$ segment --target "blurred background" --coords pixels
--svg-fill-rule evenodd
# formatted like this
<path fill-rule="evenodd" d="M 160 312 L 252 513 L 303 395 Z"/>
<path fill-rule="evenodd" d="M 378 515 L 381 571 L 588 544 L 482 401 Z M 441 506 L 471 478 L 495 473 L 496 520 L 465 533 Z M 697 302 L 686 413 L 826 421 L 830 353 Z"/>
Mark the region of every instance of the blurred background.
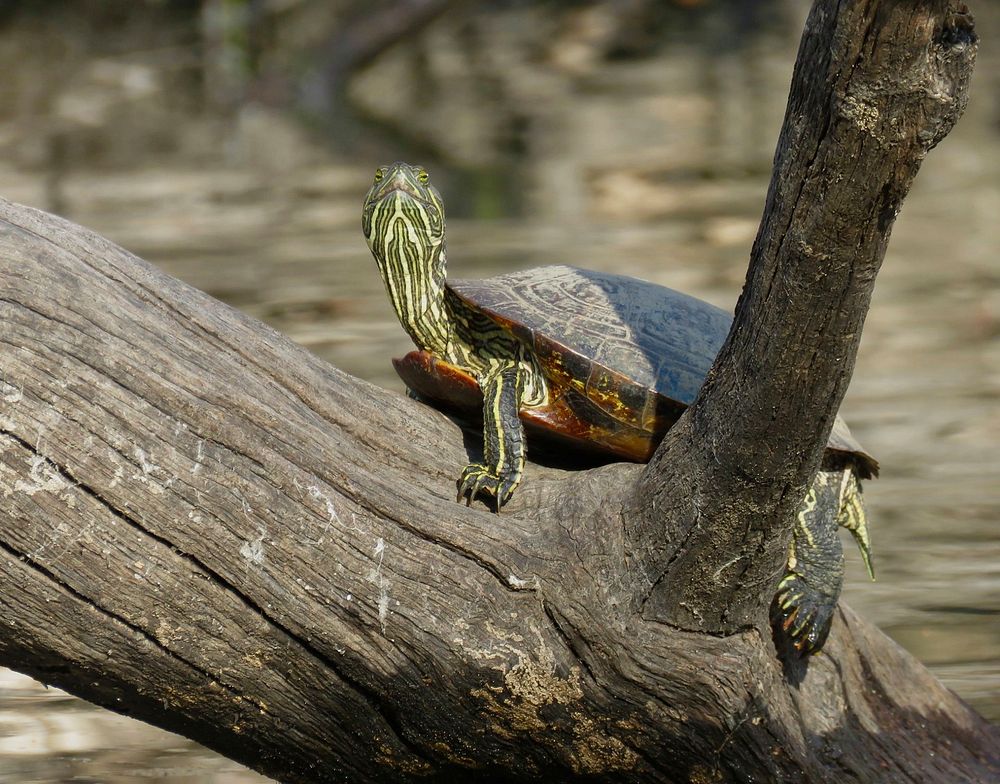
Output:
<path fill-rule="evenodd" d="M 376 166 L 399 158 L 427 166 L 446 200 L 451 274 L 473 278 L 540 264 L 567 263 L 633 274 L 732 308 L 740 290 L 762 205 L 808 0 L 0 0 L 0 196 L 55 212 L 98 231 L 178 277 L 269 323 L 333 364 L 390 388 L 402 389 L 388 361 L 410 347 L 389 306 L 359 228 L 360 203 Z M 1000 7 L 972 1 L 982 43 L 968 114 L 925 164 L 894 231 L 843 412 L 860 441 L 883 462 L 882 478 L 867 485 L 879 582 L 869 583 L 850 545 L 846 601 L 877 624 L 988 718 L 1000 721 L 1000 267 L 995 251 L 1000 239 L 1000 57 Z M 0 670 L 0 782 L 255 782 L 263 778 L 176 736 L 104 711 L 12 672 Z"/>

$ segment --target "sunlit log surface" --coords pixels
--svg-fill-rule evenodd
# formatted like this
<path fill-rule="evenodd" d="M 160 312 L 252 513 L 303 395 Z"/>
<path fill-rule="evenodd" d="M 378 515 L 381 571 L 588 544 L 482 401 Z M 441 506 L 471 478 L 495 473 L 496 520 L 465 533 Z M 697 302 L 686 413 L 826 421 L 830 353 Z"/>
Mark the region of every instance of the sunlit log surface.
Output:
<path fill-rule="evenodd" d="M 0 363 L 0 571 L 0 662 L 101 704 L 178 731 L 283 781 L 646 779 L 650 780 L 987 781 L 1000 775 L 997 733 L 887 638 L 842 608 L 825 652 L 805 663 L 781 665 L 766 625 L 767 606 L 787 536 L 787 499 L 800 497 L 848 379 L 870 292 L 893 219 L 925 152 L 945 135 L 963 108 L 975 48 L 971 20 L 951 2 L 819 3 L 808 22 L 767 208 L 733 334 L 701 399 L 648 468 L 618 465 L 571 473 L 532 466 L 528 480 L 502 518 L 453 503 L 454 469 L 468 457 L 460 430 L 432 410 L 344 375 L 271 330 L 163 274 L 90 232 L 42 213 L 5 203 L 0 208 Z M 692 524 L 690 509 L 713 510 L 711 525 Z"/>

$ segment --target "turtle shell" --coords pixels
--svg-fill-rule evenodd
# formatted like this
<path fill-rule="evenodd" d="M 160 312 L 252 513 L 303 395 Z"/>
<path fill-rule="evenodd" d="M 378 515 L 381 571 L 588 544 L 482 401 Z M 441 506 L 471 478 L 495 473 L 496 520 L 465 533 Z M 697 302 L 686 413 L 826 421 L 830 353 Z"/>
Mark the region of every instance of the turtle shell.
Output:
<path fill-rule="evenodd" d="M 522 408 L 521 417 L 529 430 L 594 451 L 603 451 L 621 458 L 643 461 L 649 458 L 666 431 L 695 398 L 731 327 L 731 314 L 688 295 L 632 277 L 555 265 L 480 280 L 455 280 L 448 283 L 453 293 L 470 307 L 485 314 L 523 343 L 533 354 L 548 383 L 549 399 L 543 406 Z M 397 371 L 418 394 L 454 408 L 482 407 L 477 384 L 469 374 L 420 351 L 396 362 Z M 877 462 L 854 440 L 843 420 L 838 417 L 828 444 L 828 456 L 855 463 L 863 475 L 877 474 Z"/>

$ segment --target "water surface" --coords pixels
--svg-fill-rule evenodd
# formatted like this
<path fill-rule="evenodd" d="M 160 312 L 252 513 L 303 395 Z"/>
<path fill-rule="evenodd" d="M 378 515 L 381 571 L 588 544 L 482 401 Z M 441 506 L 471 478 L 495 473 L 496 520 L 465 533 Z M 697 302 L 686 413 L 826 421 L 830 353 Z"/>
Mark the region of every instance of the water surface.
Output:
<path fill-rule="evenodd" d="M 882 477 L 866 486 L 879 580 L 870 584 L 850 543 L 845 600 L 929 666 L 946 683 L 990 719 L 1000 721 L 1000 264 L 995 254 L 1000 238 L 1000 140 L 996 123 L 1000 85 L 996 56 L 983 50 L 968 114 L 942 146 L 930 155 L 899 218 L 878 283 L 844 412 L 857 438 L 882 462 Z M 745 49 L 705 50 L 719 30 L 648 59 L 593 66 L 584 58 L 520 82 L 546 101 L 528 115 L 527 149 L 506 168 L 490 160 L 477 175 L 461 142 L 462 127 L 437 126 L 437 135 L 455 134 L 455 159 L 431 168 L 449 207 L 449 262 L 456 277 L 484 276 L 537 265 L 566 263 L 640 276 L 732 309 L 738 295 L 767 185 L 768 162 L 781 117 L 797 36 L 780 27 Z M 108 166 L 60 159 L 58 172 L 14 158 L 0 164 L 0 195 L 60 212 L 110 237 L 165 270 L 273 325 L 334 365 L 386 387 L 401 389 L 388 360 L 409 350 L 408 340 L 396 322 L 359 231 L 360 202 L 376 164 L 416 154 L 404 142 L 364 141 L 352 155 L 329 150 L 285 117 L 249 107 L 208 152 L 139 155 Z M 116 716 L 11 672 L 0 674 L 0 781 L 88 781 L 249 782 L 260 778 L 174 735 Z M 1000 37 L 1000 12 L 984 5 L 979 20 L 984 41 Z M 454 75 L 454 112 L 479 110 L 462 95 L 461 73 Z M 364 77 L 373 85 L 401 66 L 391 59 Z M 793 28 L 801 13 L 793 7 L 784 27 Z M 448 24 L 429 33 L 447 41 Z M 405 65 L 410 52 L 393 55 Z"/>

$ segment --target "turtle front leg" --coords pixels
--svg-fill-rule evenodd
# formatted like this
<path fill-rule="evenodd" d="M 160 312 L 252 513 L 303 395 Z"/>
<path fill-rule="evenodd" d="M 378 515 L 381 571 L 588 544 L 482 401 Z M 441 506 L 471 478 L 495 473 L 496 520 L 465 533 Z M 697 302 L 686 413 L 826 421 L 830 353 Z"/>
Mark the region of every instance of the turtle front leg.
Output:
<path fill-rule="evenodd" d="M 850 531 L 858 546 L 870 577 L 874 580 L 867 516 L 863 501 L 860 482 L 854 470 L 848 468 L 841 471 L 819 471 L 798 511 L 785 574 L 779 585 L 775 601 L 775 618 L 799 652 L 816 653 L 823 645 L 828 635 L 834 611 L 841 592 L 844 577 L 843 552 L 837 529 L 839 525 Z"/>
<path fill-rule="evenodd" d="M 521 480 L 524 464 L 524 439 L 523 430 L 518 414 L 523 392 L 523 378 L 520 364 L 515 361 L 503 362 L 495 361 L 479 380 L 484 399 L 483 413 L 484 451 L 484 463 L 472 463 L 464 469 L 458 482 L 458 501 L 465 497 L 469 505 L 480 492 L 495 498 L 497 512 L 508 501 Z"/>
<path fill-rule="evenodd" d="M 844 578 L 843 553 L 837 525 L 841 510 L 841 472 L 819 471 L 816 476 L 797 513 L 785 574 L 778 587 L 774 605 L 774 620 L 787 635 L 794 648 L 801 653 L 814 653 L 821 649 L 828 635 Z"/>

